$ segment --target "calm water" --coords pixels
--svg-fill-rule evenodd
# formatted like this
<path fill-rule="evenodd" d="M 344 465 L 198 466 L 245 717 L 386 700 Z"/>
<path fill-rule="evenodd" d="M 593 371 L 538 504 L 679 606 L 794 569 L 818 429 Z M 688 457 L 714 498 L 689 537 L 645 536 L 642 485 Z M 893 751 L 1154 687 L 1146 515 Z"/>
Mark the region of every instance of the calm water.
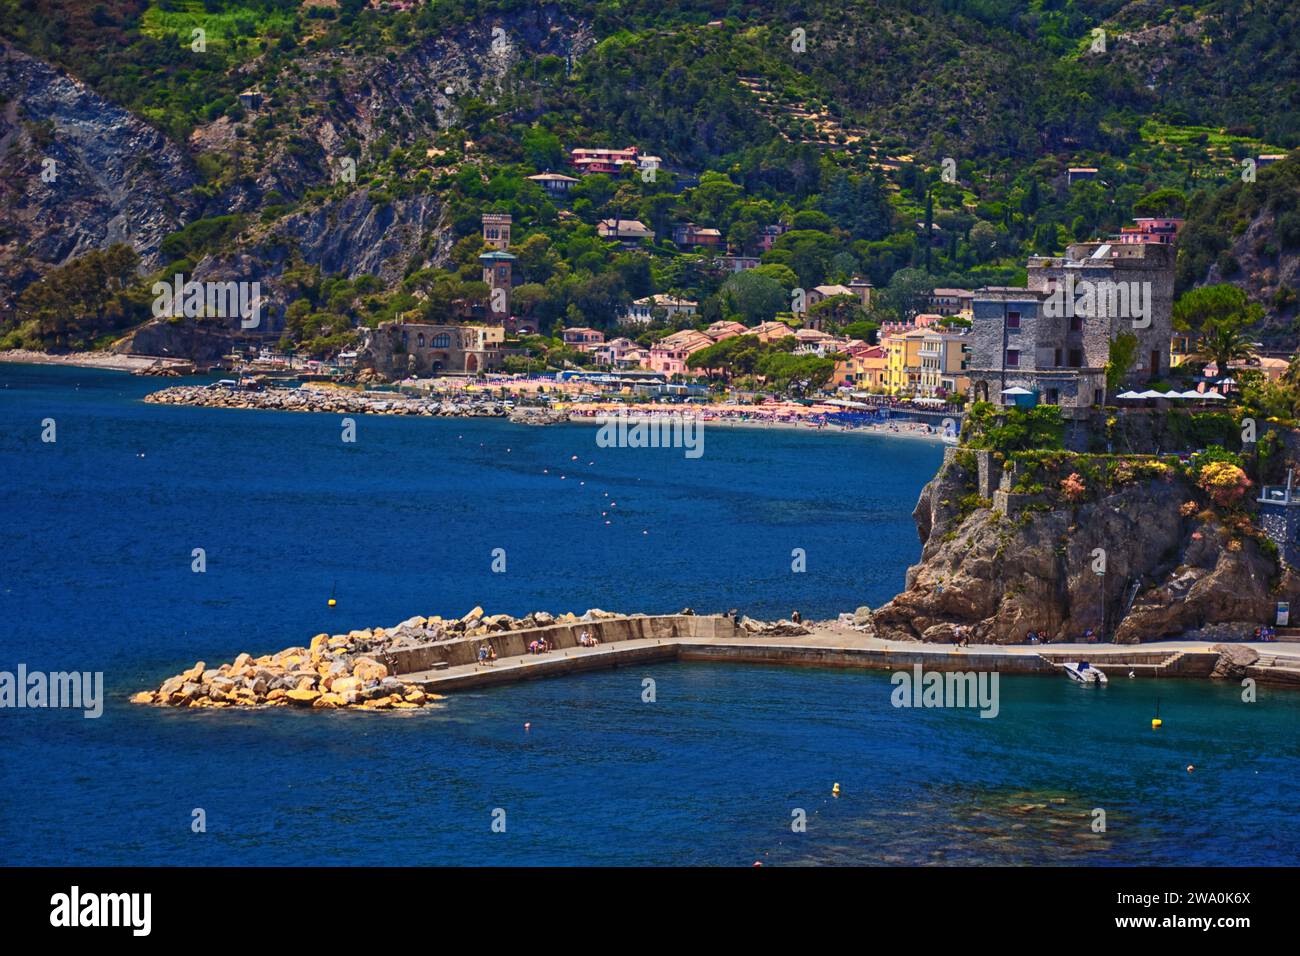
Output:
<path fill-rule="evenodd" d="M 489 611 L 741 609 L 757 616 L 826 615 L 892 597 L 919 548 L 909 513 L 941 450 L 923 440 L 706 428 L 704 458 L 689 461 L 677 450 L 598 450 L 591 426 L 531 428 L 499 422 L 359 417 L 357 443 L 341 443 L 339 417 L 146 406 L 138 399 L 161 383 L 108 372 L 0 365 L 0 670 L 103 670 L 109 699 L 98 721 L 65 711 L 0 710 L 0 862 L 45 864 L 580 863 L 1126 863 L 1291 864 L 1297 860 L 1300 695 L 1265 691 L 1249 706 L 1231 689 L 1193 683 L 1116 681 L 1102 692 L 1037 678 L 1003 679 L 1000 717 L 983 721 L 970 711 L 893 709 L 887 674 L 685 664 L 600 673 L 455 696 L 440 710 L 403 714 L 174 712 L 128 706 L 124 697 L 190 665 L 302 643 L 314 633 L 395 622 L 416 613 L 459 614 L 480 603 Z M 1166 727 L 1156 735 L 1147 726 L 1158 694 Z M 1107 834 L 1091 833 L 1092 809 L 1107 811 Z M 57 421 L 58 442 L 40 442 L 42 419 Z M 492 549 L 506 549 L 507 573 L 491 573 Z M 657 702 L 640 702 L 645 676 L 657 680 Z M 805 549 L 807 573 L 791 573 L 792 549 Z M 207 549 L 207 573 L 190 572 L 196 547 Z M 206 811 L 207 833 L 190 832 L 193 808 Z M 791 833 L 792 810 L 806 811 L 807 833 Z M 490 832 L 493 809 L 506 810 L 506 833 Z"/>

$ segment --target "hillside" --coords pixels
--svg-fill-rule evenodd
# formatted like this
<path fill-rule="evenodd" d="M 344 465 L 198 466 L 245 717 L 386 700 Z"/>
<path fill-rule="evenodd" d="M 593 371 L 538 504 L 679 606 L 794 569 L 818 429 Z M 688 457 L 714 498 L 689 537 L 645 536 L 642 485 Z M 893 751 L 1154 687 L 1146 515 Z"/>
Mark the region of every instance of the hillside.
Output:
<path fill-rule="evenodd" d="M 668 290 L 700 300 L 704 318 L 733 314 L 734 299 L 702 258 L 669 242 L 674 222 L 716 227 L 738 251 L 756 254 L 755 231 L 777 220 L 797 227 L 763 256 L 767 280 L 783 292 L 862 274 L 883 290 L 876 322 L 908 309 L 919 286 L 1018 282 L 1025 255 L 1114 231 L 1133 214 L 1187 209 L 1194 222 L 1220 209 L 1241 159 L 1298 145 L 1294 13 L 1289 4 L 1204 2 L 1171 10 L 1152 4 L 946 0 L 727 4 L 414 3 L 408 11 L 348 0 L 326 5 L 284 0 L 114 0 L 89 8 L 71 0 L 0 0 L 0 171 L 0 328 L 6 344 L 48 348 L 105 343 L 149 318 L 146 288 L 154 275 L 257 279 L 268 289 L 266 330 L 319 355 L 342 347 L 357 327 L 414 310 L 434 320 L 485 294 L 473 256 L 482 211 L 510 212 L 521 254 L 518 302 L 538 328 L 564 321 L 610 328 L 631 298 Z M 1223 275 L 1218 238 L 1200 242 L 1180 266 L 1180 284 L 1239 280 L 1267 309 L 1271 339 L 1294 345 L 1294 197 L 1290 187 L 1270 193 L 1266 214 L 1231 238 L 1241 274 Z M 21 296 L 39 278 L 113 243 L 127 243 L 140 257 L 141 287 L 114 290 L 103 321 L 60 327 L 60 295 Z M 664 158 L 656 178 L 589 176 L 562 202 L 525 177 L 564 166 L 574 145 L 630 146 Z M 642 218 L 658 236 L 637 251 L 613 250 L 595 237 L 594 223 L 607 216 Z M 1097 166 L 1096 179 L 1069 183 L 1067 166 Z M 63 172 L 54 183 L 39 176 L 52 158 Z M 1106 31 L 1106 52 L 1090 49 L 1094 28 Z M 956 182 L 942 181 L 944 159 L 955 161 Z"/>

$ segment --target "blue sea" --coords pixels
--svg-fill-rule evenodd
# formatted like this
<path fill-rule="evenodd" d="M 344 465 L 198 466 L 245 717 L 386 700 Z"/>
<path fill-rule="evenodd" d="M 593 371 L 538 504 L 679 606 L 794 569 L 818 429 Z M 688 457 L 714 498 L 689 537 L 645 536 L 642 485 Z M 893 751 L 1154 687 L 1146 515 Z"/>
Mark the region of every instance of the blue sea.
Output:
<path fill-rule="evenodd" d="M 315 633 L 394 623 L 413 615 L 545 611 L 742 611 L 758 617 L 820 617 L 889 600 L 920 553 L 910 510 L 942 457 L 939 445 L 902 437 L 706 427 L 704 456 L 688 460 L 679 449 L 598 449 L 593 426 L 520 427 L 502 421 L 358 417 L 356 443 L 343 443 L 339 416 L 147 406 L 141 397 L 169 383 L 100 370 L 0 365 L 0 670 L 103 671 L 107 700 L 99 720 L 66 710 L 0 709 L 0 862 L 7 864 L 631 864 L 1295 864 L 1300 848 L 1300 695 L 1265 689 L 1248 705 L 1235 687 L 1196 682 L 1115 680 L 1103 691 L 1045 678 L 1002 678 L 999 717 L 981 720 L 974 710 L 894 709 L 886 673 L 667 663 L 454 695 L 436 710 L 400 713 L 180 712 L 128 705 L 126 698 L 189 666 L 305 643 Z M 643 678 L 655 678 L 656 702 L 642 703 Z M 206 573 L 192 571 L 194 548 L 205 549 Z M 493 549 L 505 549 L 506 572 L 493 573 Z M 57 441 L 41 442 L 45 420 L 53 419 Z M 1158 698 L 1164 728 L 1149 729 Z"/>

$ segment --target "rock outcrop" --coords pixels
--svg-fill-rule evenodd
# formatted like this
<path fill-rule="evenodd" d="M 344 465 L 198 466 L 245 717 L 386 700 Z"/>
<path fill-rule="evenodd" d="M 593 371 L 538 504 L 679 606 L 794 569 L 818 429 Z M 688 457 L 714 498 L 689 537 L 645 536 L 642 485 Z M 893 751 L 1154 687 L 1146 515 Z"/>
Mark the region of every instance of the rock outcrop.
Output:
<path fill-rule="evenodd" d="M 914 515 L 923 545 L 921 561 L 907 571 L 906 590 L 871 615 L 877 635 L 889 639 L 952 642 L 956 625 L 964 625 L 969 640 L 984 643 L 1022 643 L 1031 631 L 1050 642 L 1080 641 L 1090 629 L 1099 639 L 1131 644 L 1175 636 L 1210 626 L 1218 633 L 1247 637 L 1258 623 L 1270 619 L 1275 603 L 1300 590 L 1294 576 L 1282 570 L 1248 523 L 1197 503 L 1199 492 L 1180 475 L 1129 481 L 1102 498 L 1075 505 L 1029 503 L 1012 518 L 973 493 L 974 478 L 954 458 L 922 491 Z"/>

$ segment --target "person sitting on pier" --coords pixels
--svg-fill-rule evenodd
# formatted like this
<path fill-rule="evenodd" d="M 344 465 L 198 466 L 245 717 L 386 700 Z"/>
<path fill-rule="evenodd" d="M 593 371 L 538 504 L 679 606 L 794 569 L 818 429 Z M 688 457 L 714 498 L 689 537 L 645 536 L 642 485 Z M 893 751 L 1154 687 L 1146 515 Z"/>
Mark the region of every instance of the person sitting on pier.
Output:
<path fill-rule="evenodd" d="M 535 638 L 528 645 L 528 650 L 530 654 L 537 654 L 541 652 L 541 642 Z"/>
<path fill-rule="evenodd" d="M 481 665 L 485 665 L 488 658 L 488 649 L 486 645 L 482 645 L 478 648 L 477 657 L 478 663 Z"/>

